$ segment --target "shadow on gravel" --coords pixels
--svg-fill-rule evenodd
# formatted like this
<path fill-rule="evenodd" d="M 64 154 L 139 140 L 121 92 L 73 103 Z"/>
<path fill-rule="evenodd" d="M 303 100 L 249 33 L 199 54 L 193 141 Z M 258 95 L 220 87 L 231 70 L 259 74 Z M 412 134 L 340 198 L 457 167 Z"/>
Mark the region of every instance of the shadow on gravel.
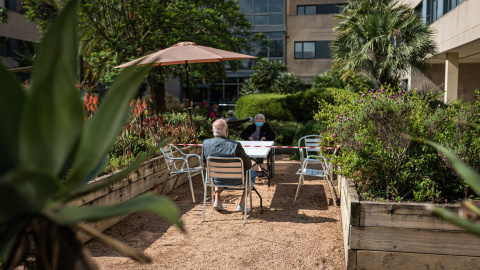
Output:
<path fill-rule="evenodd" d="M 289 161 L 289 154 L 277 154 L 275 167 L 276 173 L 271 182 L 272 187 L 268 187 L 267 177 L 258 178 L 255 186 L 263 198 L 263 208 L 259 208 L 260 202 L 257 195 L 253 192 L 253 212 L 247 216 L 247 226 L 252 223 L 276 222 L 305 223 L 335 223 L 339 220 L 328 216 L 338 217 L 332 214 L 333 202 L 325 180 L 318 178 L 311 180 L 306 180 L 295 205 L 293 205 L 293 201 L 297 187 L 298 177 L 295 173 L 299 166 L 299 161 Z M 134 249 L 144 251 L 150 247 L 161 237 L 165 235 L 172 225 L 158 216 L 148 213 L 136 213 L 127 217 L 122 221 L 109 229 L 104 233 L 123 242 Z M 200 175 L 193 178 L 196 201 L 193 205 L 188 184 L 184 184 L 166 196 L 176 203 L 181 213 L 188 221 L 185 225 L 187 229 L 202 228 L 203 186 Z M 206 221 L 203 225 L 214 224 L 225 222 L 243 224 L 241 214 L 233 210 L 240 199 L 241 191 L 237 190 L 225 190 L 222 195 L 227 211 L 215 212 L 211 209 L 211 194 L 209 189 L 207 199 Z M 125 257 L 115 250 L 97 240 L 93 239 L 84 245 L 90 250 L 93 257 Z M 168 242 L 162 245 L 170 245 Z"/>

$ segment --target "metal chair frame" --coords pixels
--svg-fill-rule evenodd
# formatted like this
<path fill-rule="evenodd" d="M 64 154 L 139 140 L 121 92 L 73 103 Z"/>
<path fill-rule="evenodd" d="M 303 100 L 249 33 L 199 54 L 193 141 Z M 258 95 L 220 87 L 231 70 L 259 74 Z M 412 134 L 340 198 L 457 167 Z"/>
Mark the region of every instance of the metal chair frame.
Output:
<path fill-rule="evenodd" d="M 300 175 L 296 193 L 293 204 L 295 203 L 300 191 L 300 187 L 304 184 L 304 177 L 307 176 L 324 177 L 327 181 L 333 201 L 334 205 L 337 206 L 337 200 L 338 198 L 335 190 L 333 186 L 333 173 L 331 163 L 331 161 L 324 157 L 324 156 L 319 149 L 310 149 L 306 148 L 304 149 L 300 148 L 300 168 L 296 173 Z M 308 135 L 299 139 L 298 146 L 303 146 L 302 141 L 305 147 L 320 147 L 321 140 L 319 135 Z M 321 164 L 322 170 L 308 168 L 308 166 L 315 164 Z M 333 155 L 337 154 L 336 153 L 337 149 L 335 149 Z"/>
<path fill-rule="evenodd" d="M 207 191 L 207 187 L 210 186 L 212 193 L 212 205 L 214 200 L 214 192 L 213 188 L 216 187 L 236 189 L 244 190 L 244 194 L 248 194 L 248 187 L 251 186 L 251 189 L 256 192 L 260 199 L 260 207 L 262 207 L 262 198 L 256 189 L 251 184 L 251 176 L 250 169 L 244 170 L 243 161 L 240 157 L 218 157 L 212 156 L 207 158 L 206 173 L 204 188 L 204 201 L 203 206 L 202 223 L 205 219 L 205 215 Z M 242 185 L 218 185 L 213 182 L 212 178 L 231 179 L 242 179 Z M 244 200 L 244 223 L 246 223 L 247 211 L 247 195 Z M 250 208 L 252 208 L 252 191 L 249 195 L 250 201 Z"/>
<path fill-rule="evenodd" d="M 187 154 L 182 151 L 177 147 L 173 145 L 168 145 L 165 147 L 160 149 L 165 159 L 165 162 L 170 175 L 181 174 L 185 173 L 188 174 L 188 177 L 193 203 L 196 203 L 192 181 L 192 176 L 196 176 L 200 173 L 202 177 L 202 183 L 205 183 L 204 179 L 203 169 L 200 156 L 196 154 Z M 193 158 L 197 158 L 199 166 L 197 167 L 190 167 L 189 160 Z M 175 158 L 174 153 L 176 150 L 179 156 Z"/>

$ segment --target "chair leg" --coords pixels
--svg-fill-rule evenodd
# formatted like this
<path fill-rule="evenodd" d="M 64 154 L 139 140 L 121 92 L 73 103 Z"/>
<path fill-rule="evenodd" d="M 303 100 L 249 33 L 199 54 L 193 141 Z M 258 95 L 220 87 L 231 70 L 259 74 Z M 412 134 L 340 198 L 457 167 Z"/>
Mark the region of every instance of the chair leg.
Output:
<path fill-rule="evenodd" d="M 205 213 L 206 205 L 207 188 L 207 183 L 205 181 L 204 186 L 204 193 L 203 208 L 202 218 L 202 222 L 204 222 Z M 213 197 L 213 194 L 212 195 Z"/>
<path fill-rule="evenodd" d="M 244 224 L 246 224 L 246 221 L 247 209 L 248 211 L 247 206 L 247 201 L 248 197 L 247 199 L 248 186 L 249 182 L 247 182 L 247 184 L 245 186 L 245 191 L 244 195 L 245 193 L 244 202 Z"/>
<path fill-rule="evenodd" d="M 333 185 L 331 179 L 327 173 L 326 179 L 327 177 L 327 182 L 329 187 L 333 202 L 335 207 L 338 207 L 337 202 L 337 196 L 336 192 L 333 187 Z M 334 195 L 335 193 L 335 197 Z"/>
<path fill-rule="evenodd" d="M 304 173 L 303 175 L 305 168 L 306 170 L 306 161 L 302 162 L 301 163 L 301 173 L 299 177 L 299 180 L 296 193 L 293 204 L 294 205 L 299 194 L 300 188 L 303 185 L 304 181 Z"/>
<path fill-rule="evenodd" d="M 190 171 L 188 174 L 189 183 L 191 191 L 193 203 L 195 203 L 195 198 L 193 186 Z"/>
<path fill-rule="evenodd" d="M 249 191 L 250 203 L 250 207 L 252 210 L 253 212 L 252 197 L 252 187 L 249 186 L 250 192 Z"/>
<path fill-rule="evenodd" d="M 296 200 L 299 194 L 300 188 L 303 183 L 303 174 L 300 174 L 299 179 L 298 185 L 297 187 L 296 194 L 294 200 L 293 205 L 295 205 Z"/>
<path fill-rule="evenodd" d="M 256 188 L 252 187 L 252 190 L 255 191 L 258 196 L 260 200 L 260 208 L 264 207 L 263 206 L 263 201 L 261 195 L 259 193 Z"/>
<path fill-rule="evenodd" d="M 205 182 L 205 178 L 203 173 L 203 169 L 201 170 L 200 171 L 202 179 L 202 183 L 205 188 L 206 183 Z"/>

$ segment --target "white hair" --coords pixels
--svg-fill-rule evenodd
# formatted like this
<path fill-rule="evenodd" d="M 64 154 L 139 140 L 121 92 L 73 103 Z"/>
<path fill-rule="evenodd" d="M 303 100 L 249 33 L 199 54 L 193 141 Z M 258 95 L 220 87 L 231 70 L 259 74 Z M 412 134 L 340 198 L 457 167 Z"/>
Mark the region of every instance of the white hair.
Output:
<path fill-rule="evenodd" d="M 254 119 L 255 119 L 259 116 L 261 116 L 265 122 L 265 116 L 262 114 L 257 114 Z"/>
<path fill-rule="evenodd" d="M 217 137 L 225 137 L 227 136 L 228 126 L 225 120 L 223 119 L 217 119 L 217 120 L 213 122 L 212 127 L 214 136 Z"/>

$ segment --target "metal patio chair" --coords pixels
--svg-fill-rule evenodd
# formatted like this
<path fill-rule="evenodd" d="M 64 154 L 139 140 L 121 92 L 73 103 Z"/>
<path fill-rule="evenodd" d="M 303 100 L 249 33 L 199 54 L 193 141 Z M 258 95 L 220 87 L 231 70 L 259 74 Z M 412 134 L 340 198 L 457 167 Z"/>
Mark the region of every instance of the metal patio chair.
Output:
<path fill-rule="evenodd" d="M 184 173 L 188 174 L 188 178 L 192 196 L 193 203 L 196 203 L 195 198 L 192 181 L 192 177 L 201 174 L 202 178 L 202 183 L 205 183 L 204 178 L 203 169 L 200 156 L 196 154 L 187 154 L 183 152 L 177 147 L 173 145 L 168 145 L 165 147 L 160 149 L 165 159 L 165 162 L 170 175 L 178 174 L 182 174 Z M 190 167 L 189 161 L 193 159 L 198 159 L 199 166 L 195 167 Z M 175 151 L 177 151 L 179 156 L 177 157 L 173 156 Z"/>
<path fill-rule="evenodd" d="M 205 218 L 205 214 L 207 191 L 207 189 L 210 185 L 212 193 L 212 205 L 214 200 L 214 192 L 213 188 L 216 187 L 245 190 L 244 191 L 247 195 L 248 186 L 251 186 L 251 180 L 250 169 L 244 171 L 243 160 L 238 157 L 216 157 L 212 156 L 207 158 L 206 175 L 204 189 L 204 199 L 202 221 L 203 222 Z M 218 185 L 213 182 L 212 178 L 229 179 L 242 179 L 242 184 L 238 185 Z M 248 213 L 247 204 L 247 196 L 245 196 L 244 203 L 244 223 L 246 223 L 247 211 Z M 260 199 L 260 207 L 262 207 L 262 198 L 254 186 L 250 189 L 256 192 Z M 250 201 L 250 208 L 252 208 L 252 191 L 249 195 Z"/>
<path fill-rule="evenodd" d="M 319 135 L 308 135 L 299 139 L 298 146 L 312 147 L 313 148 L 309 148 L 299 149 L 300 153 L 300 168 L 296 174 L 299 174 L 299 180 L 296 193 L 293 204 L 295 204 L 297 198 L 299 194 L 301 186 L 304 184 L 305 176 L 309 176 L 322 177 L 326 179 L 328 184 L 333 201 L 334 205 L 337 206 L 337 195 L 332 183 L 333 179 L 333 173 L 331 163 L 331 159 L 327 159 L 322 153 L 320 149 L 315 149 L 314 147 L 320 147 L 321 140 Z M 337 149 L 335 149 L 332 155 L 336 154 Z"/>

